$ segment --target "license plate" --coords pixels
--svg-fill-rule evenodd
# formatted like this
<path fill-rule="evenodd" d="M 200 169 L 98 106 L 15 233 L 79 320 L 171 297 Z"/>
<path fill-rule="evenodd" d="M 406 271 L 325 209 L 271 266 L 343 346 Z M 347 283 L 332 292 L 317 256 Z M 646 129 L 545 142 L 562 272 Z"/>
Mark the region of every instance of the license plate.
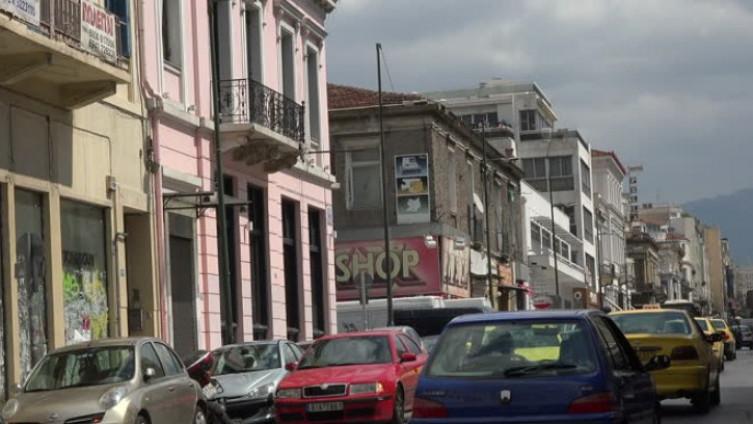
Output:
<path fill-rule="evenodd" d="M 307 405 L 306 408 L 307 412 L 326 412 L 341 411 L 345 408 L 343 402 L 327 402 L 325 403 L 312 403 Z"/>

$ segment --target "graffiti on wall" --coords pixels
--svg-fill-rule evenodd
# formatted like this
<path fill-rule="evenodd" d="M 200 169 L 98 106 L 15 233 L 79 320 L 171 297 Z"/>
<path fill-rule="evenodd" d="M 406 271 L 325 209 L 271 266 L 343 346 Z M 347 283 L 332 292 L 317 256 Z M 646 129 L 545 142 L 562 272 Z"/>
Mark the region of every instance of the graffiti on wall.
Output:
<path fill-rule="evenodd" d="M 108 331 L 108 306 L 106 284 L 106 271 L 97 269 L 93 254 L 67 251 L 63 252 L 64 280 L 65 328 L 65 336 L 67 344 L 89 341 L 107 337 Z"/>

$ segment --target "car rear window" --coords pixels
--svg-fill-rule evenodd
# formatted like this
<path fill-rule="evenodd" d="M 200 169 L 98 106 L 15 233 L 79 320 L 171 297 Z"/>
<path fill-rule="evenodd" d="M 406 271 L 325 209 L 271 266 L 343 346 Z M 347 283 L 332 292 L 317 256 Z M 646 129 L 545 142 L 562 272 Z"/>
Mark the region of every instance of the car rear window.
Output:
<path fill-rule="evenodd" d="M 388 363 L 392 361 L 392 354 L 387 336 L 356 336 L 354 337 L 345 337 L 321 340 L 317 341 L 305 354 L 301 360 L 298 369 L 330 367 L 335 366 L 377 364 Z"/>
<path fill-rule="evenodd" d="M 663 311 L 657 312 L 617 315 L 613 315 L 612 319 L 625 334 L 679 334 L 688 335 L 692 333 L 691 326 L 686 315 L 680 312 Z"/>
<path fill-rule="evenodd" d="M 453 326 L 447 329 L 440 341 L 435 347 L 433 356 L 427 370 L 427 376 L 451 378 L 518 378 L 587 373 L 596 370 L 596 363 L 592 340 L 584 324 L 578 321 L 510 321 L 495 323 L 478 323 Z"/>
<path fill-rule="evenodd" d="M 726 329 L 726 323 L 722 320 L 717 320 L 719 319 L 715 320 L 710 320 L 715 329 L 719 330 L 723 330 Z"/>
<path fill-rule="evenodd" d="M 696 319 L 696 321 L 703 331 L 710 331 L 709 325 L 707 321 L 705 320 L 700 319 Z"/>

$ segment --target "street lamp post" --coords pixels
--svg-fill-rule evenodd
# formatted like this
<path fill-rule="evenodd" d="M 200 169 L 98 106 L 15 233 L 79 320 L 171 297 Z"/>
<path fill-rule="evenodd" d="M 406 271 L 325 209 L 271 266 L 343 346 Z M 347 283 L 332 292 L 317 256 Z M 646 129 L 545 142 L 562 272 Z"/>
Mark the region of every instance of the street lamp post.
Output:
<path fill-rule="evenodd" d="M 389 215 L 387 208 L 387 190 L 388 184 L 387 180 L 386 153 L 383 126 L 382 78 L 381 75 L 381 52 L 382 48 L 381 43 L 376 43 L 377 64 L 378 94 L 378 112 L 380 147 L 380 157 L 382 189 L 383 228 L 385 257 L 384 262 L 386 277 L 387 313 L 388 321 L 388 325 L 392 326 L 394 322 L 393 304 L 392 271 L 392 261 L 390 243 Z"/>

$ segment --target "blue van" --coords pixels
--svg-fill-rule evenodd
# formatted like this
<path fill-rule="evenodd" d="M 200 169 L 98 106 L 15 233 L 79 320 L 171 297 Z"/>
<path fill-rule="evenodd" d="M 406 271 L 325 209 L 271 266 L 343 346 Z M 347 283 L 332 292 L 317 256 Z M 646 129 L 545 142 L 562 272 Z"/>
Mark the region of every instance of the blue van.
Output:
<path fill-rule="evenodd" d="M 669 367 L 668 356 L 657 356 L 646 365 L 642 364 L 621 332 L 608 316 L 599 311 L 546 311 L 542 312 L 515 312 L 469 315 L 454 319 L 445 329 L 421 375 L 414 402 L 412 424 L 505 423 L 659 423 L 659 401 L 649 371 Z"/>

